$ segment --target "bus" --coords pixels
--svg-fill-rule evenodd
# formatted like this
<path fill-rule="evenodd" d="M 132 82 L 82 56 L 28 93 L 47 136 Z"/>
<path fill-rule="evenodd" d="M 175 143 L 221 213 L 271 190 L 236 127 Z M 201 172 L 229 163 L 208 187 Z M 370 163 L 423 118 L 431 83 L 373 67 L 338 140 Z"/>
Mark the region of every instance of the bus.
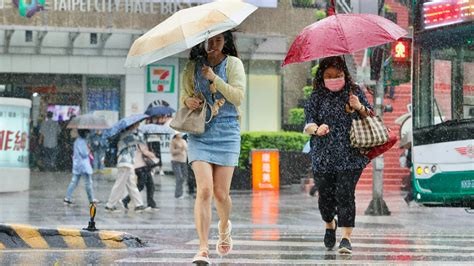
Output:
<path fill-rule="evenodd" d="M 474 208 L 474 43 L 474 0 L 425 0 L 412 2 L 413 19 L 412 94 L 412 182 L 414 198 L 417 202 L 427 205 L 460 206 Z"/>

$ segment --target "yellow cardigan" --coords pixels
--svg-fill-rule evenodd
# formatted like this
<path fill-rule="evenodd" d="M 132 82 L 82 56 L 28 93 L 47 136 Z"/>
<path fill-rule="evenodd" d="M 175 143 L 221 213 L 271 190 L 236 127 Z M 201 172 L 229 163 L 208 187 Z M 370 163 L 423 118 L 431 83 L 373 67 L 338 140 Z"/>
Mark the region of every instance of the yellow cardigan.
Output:
<path fill-rule="evenodd" d="M 214 81 L 216 85 L 216 89 L 223 95 L 226 100 L 236 106 L 240 115 L 241 114 L 239 106 L 240 106 L 244 98 L 246 87 L 246 79 L 244 67 L 242 61 L 238 58 L 233 56 L 229 56 L 228 55 L 226 69 L 228 84 L 217 75 Z M 194 96 L 194 79 L 195 61 L 190 60 L 186 65 L 183 71 L 183 77 L 180 92 L 180 103 L 183 107 L 187 98 Z"/>

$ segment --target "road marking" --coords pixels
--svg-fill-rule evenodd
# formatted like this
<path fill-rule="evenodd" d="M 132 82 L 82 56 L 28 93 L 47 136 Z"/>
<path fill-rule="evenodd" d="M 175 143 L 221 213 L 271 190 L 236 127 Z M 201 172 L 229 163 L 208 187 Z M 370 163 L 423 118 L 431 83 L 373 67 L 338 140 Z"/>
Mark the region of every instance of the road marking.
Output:
<path fill-rule="evenodd" d="M 38 229 L 37 228 L 26 225 L 10 224 L 11 228 L 16 232 L 21 239 L 31 247 L 34 248 L 41 248 L 45 249 L 50 247 L 49 246 L 38 231 Z"/>
<path fill-rule="evenodd" d="M 73 248 L 79 249 L 82 248 L 87 248 L 87 246 L 82 237 L 80 230 L 69 229 L 63 228 L 59 228 L 57 229 L 59 233 L 60 234 L 61 234 L 68 247 Z"/>
<path fill-rule="evenodd" d="M 384 248 L 425 249 L 450 249 L 472 251 L 474 252 L 474 247 L 472 246 L 465 247 L 461 246 L 435 245 L 418 245 L 414 244 L 398 243 L 394 240 L 393 243 L 385 244 L 377 243 L 373 244 L 367 243 L 352 243 L 353 248 L 363 247 L 366 248 Z M 309 247 L 324 248 L 323 242 L 309 242 L 287 241 L 272 241 L 234 240 L 233 242 L 235 246 L 259 246 L 276 247 L 280 246 L 293 247 Z M 196 239 L 185 243 L 191 245 L 198 245 L 200 240 Z M 209 240 L 209 245 L 215 245 L 218 240 Z"/>
<path fill-rule="evenodd" d="M 104 244 L 109 248 L 126 248 L 127 246 L 123 243 L 123 239 L 124 233 L 119 232 L 107 231 L 99 231 L 99 236 Z"/>

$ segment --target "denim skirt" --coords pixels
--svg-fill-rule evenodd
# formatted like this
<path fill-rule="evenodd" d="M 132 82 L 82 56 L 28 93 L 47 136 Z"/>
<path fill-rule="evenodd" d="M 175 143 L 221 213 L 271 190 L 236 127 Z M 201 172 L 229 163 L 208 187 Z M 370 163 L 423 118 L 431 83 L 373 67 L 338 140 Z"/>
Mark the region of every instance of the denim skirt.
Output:
<path fill-rule="evenodd" d="M 215 118 L 210 123 L 206 124 L 204 133 L 199 135 L 189 134 L 188 141 L 188 157 L 189 163 L 196 161 L 202 161 L 221 166 L 238 166 L 238 161 L 240 153 L 240 145 L 241 141 L 240 130 L 240 125 L 236 117 L 222 118 Z"/>

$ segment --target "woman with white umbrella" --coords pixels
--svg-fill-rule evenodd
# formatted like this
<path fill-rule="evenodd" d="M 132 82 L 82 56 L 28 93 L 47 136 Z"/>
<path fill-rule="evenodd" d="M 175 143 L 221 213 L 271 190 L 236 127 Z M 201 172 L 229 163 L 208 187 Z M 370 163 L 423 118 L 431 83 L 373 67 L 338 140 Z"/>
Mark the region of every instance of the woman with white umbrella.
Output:
<path fill-rule="evenodd" d="M 209 39 L 206 45 L 202 44 L 197 46 L 192 49 L 189 62 L 184 71 L 183 84 L 181 94 L 181 103 L 194 110 L 202 106 L 203 100 L 197 96 L 203 94 L 209 104 L 213 105 L 212 111 L 208 109 L 208 118 L 213 115 L 212 121 L 206 125 L 204 134 L 198 135 L 189 133 L 188 144 L 188 158 L 194 172 L 197 184 L 197 192 L 195 206 L 195 222 L 200 242 L 199 251 L 193 259 L 193 263 L 209 263 L 208 237 L 211 220 L 211 202 L 214 195 L 217 212 L 220 220 L 218 224 L 219 238 L 216 245 L 216 252 L 222 256 L 227 254 L 232 250 L 231 223 L 229 219 L 232 205 L 229 193 L 234 167 L 238 165 L 238 160 L 240 153 L 240 126 L 239 121 L 240 113 L 238 108 L 243 100 L 246 83 L 245 72 L 242 61 L 238 58 L 232 33 L 228 31 Z"/>

